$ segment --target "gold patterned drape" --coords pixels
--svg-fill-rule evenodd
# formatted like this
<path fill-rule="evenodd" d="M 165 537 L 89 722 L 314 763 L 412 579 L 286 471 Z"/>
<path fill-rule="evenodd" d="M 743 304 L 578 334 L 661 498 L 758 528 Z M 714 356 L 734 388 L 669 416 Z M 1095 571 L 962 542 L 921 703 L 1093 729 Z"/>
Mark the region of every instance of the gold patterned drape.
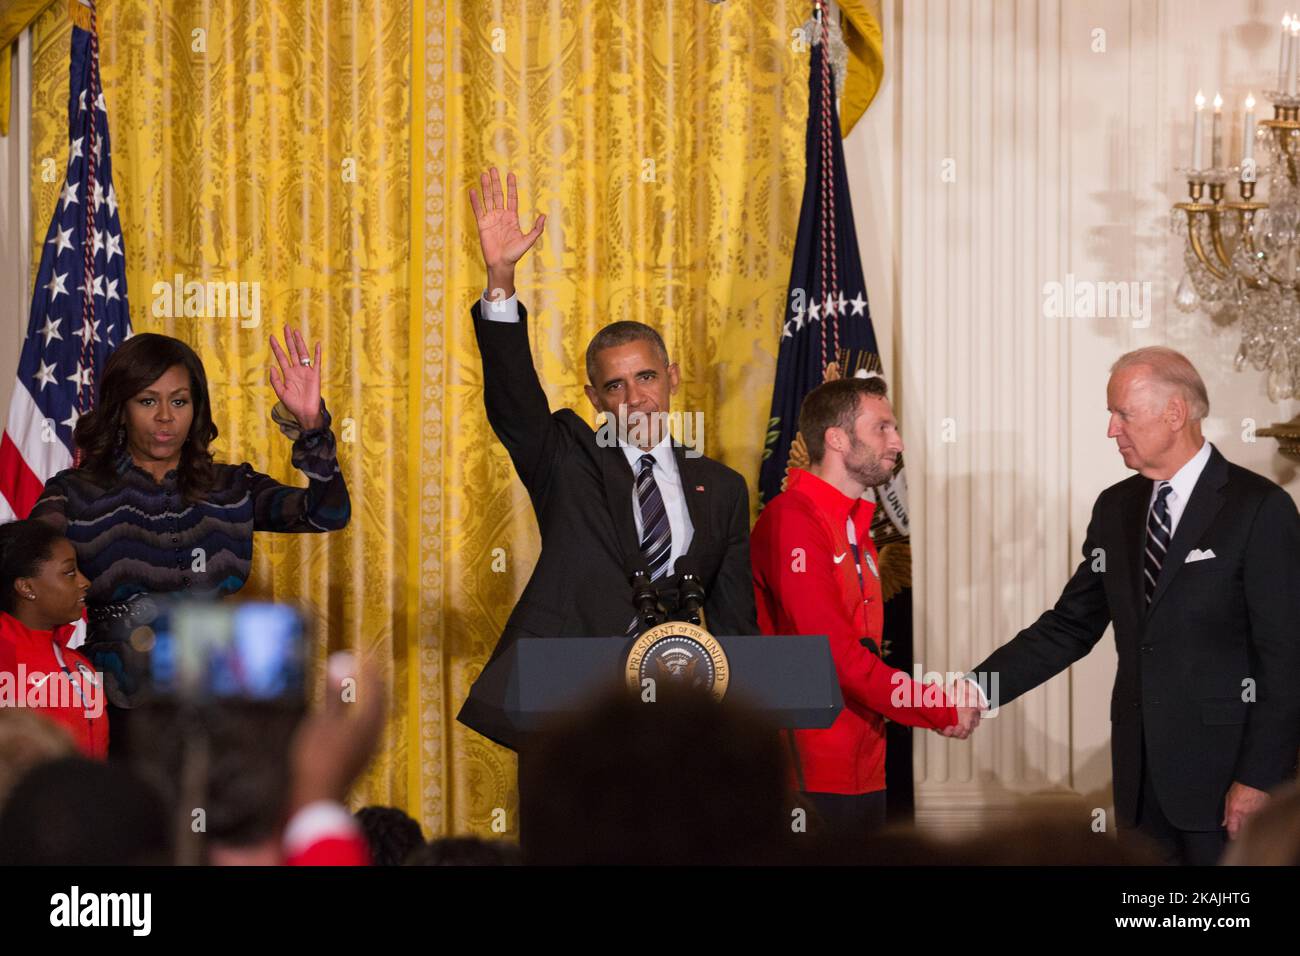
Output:
<path fill-rule="evenodd" d="M 410 355 L 410 5 L 408 0 L 360 0 L 356 3 L 102 0 L 98 4 L 102 79 L 108 112 L 115 191 L 119 199 L 133 328 L 175 335 L 193 346 L 206 365 L 218 429 L 217 456 L 246 462 L 284 482 L 306 483 L 289 463 L 290 445 L 270 420 L 269 335 L 291 321 L 323 344 L 323 395 L 333 417 L 342 466 L 353 497 L 353 519 L 346 531 L 328 535 L 257 535 L 253 575 L 243 594 L 303 602 L 317 622 L 321 649 L 355 648 L 382 663 L 393 687 L 411 686 L 419 658 L 407 587 L 419 565 L 411 546 L 409 421 L 420 403 Z M 67 99 L 70 29 L 64 2 L 43 13 L 34 29 L 32 136 L 34 266 L 67 168 Z M 409 767 L 418 764 L 425 717 L 398 693 L 382 751 L 355 799 L 398 805 L 431 819 Z M 161 292 L 179 274 L 184 282 L 246 282 L 259 291 L 261 319 L 187 315 Z"/>
<path fill-rule="evenodd" d="M 425 200 L 426 367 L 439 370 L 441 402 L 424 407 L 425 463 L 441 462 L 442 473 L 425 472 L 424 523 L 440 515 L 441 562 L 428 571 L 422 591 L 437 590 L 447 691 L 454 709 L 480 670 L 534 564 L 540 542 L 528 498 L 484 418 L 479 358 L 467 311 L 485 280 L 466 190 L 485 165 L 517 171 L 523 220 L 547 213 L 546 233 L 522 263 L 516 284 L 530 315 L 534 357 L 552 406 L 592 411 L 582 390 L 585 345 L 603 323 L 634 318 L 659 327 L 683 377 L 673 408 L 704 413 L 705 452 L 738 469 L 755 489 L 803 184 L 808 55 L 794 36 L 813 4 L 772 0 L 712 4 L 697 0 L 502 0 L 490 3 L 451 0 L 427 7 L 424 154 L 431 177 Z M 458 725 L 448 726 L 449 800 L 455 828 L 488 831 L 497 807 L 515 824 L 513 756 Z M 503 548 L 505 571 L 493 570 Z"/>
<path fill-rule="evenodd" d="M 516 830 L 514 757 L 453 720 L 531 570 L 540 543 L 527 498 L 483 415 L 479 361 L 467 312 L 484 280 L 466 190 L 480 168 L 492 164 L 518 172 L 523 213 L 547 212 L 546 234 L 519 270 L 520 297 L 530 310 L 535 357 L 553 407 L 590 408 L 581 390 L 585 344 L 600 325 L 618 318 L 638 318 L 659 326 L 684 375 L 674 408 L 704 414 L 706 453 L 756 479 L 802 188 L 807 56 L 793 32 L 806 19 L 810 2 L 678 0 L 355 0 L 351 3 L 99 0 L 101 52 L 133 324 L 186 339 L 209 369 L 221 455 L 297 483 L 285 441 L 271 423 L 267 336 L 290 320 L 324 343 L 324 386 L 354 504 L 350 528 L 333 536 L 258 536 L 250 594 L 302 601 L 318 617 L 320 650 L 354 647 L 383 665 L 392 689 L 392 710 L 381 753 L 353 800 L 396 805 L 418 817 L 428 834 Z M 36 21 L 33 50 L 32 181 L 35 265 L 65 169 L 69 30 L 60 3 Z M 155 286 L 190 279 L 259 283 L 262 325 L 243 329 L 238 318 L 157 315 Z"/>

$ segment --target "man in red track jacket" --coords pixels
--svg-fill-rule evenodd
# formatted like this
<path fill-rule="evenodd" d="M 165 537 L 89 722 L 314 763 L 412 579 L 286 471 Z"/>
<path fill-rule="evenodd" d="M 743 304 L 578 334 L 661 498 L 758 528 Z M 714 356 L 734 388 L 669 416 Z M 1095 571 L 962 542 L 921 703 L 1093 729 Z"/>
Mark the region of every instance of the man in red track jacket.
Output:
<path fill-rule="evenodd" d="M 868 533 L 875 505 L 861 497 L 865 490 L 887 481 L 903 448 L 882 378 L 835 379 L 810 392 L 802 405 L 799 424 L 811 461 L 809 469 L 791 469 L 784 491 L 765 506 L 751 535 L 751 558 L 760 630 L 766 634 L 827 634 L 846 706 L 829 729 L 794 731 L 800 786 L 812 806 L 831 828 L 862 835 L 882 826 L 885 818 L 885 717 L 910 725 L 937 730 L 952 727 L 947 735 L 965 737 L 979 717 L 973 708 L 956 709 L 941 688 L 920 686 L 904 672 L 890 667 L 878 656 L 884 617 L 876 551 Z"/>

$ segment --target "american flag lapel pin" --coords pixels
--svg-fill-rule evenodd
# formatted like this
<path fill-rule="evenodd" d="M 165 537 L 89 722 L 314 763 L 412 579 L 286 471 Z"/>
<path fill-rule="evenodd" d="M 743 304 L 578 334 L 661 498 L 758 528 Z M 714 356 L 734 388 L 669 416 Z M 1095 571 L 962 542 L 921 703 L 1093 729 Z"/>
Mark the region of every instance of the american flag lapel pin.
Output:
<path fill-rule="evenodd" d="M 695 492 L 704 492 L 705 490 L 704 485 L 695 485 Z"/>

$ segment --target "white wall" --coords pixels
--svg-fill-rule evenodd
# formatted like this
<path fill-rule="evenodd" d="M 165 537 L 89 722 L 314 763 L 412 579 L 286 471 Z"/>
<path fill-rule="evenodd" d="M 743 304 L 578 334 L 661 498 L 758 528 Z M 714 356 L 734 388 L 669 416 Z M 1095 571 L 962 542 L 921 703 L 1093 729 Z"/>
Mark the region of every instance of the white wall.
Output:
<path fill-rule="evenodd" d="M 1283 0 L 1089 0 L 884 0 L 887 78 L 876 102 L 845 143 L 855 214 L 878 337 L 900 394 L 913 511 L 918 659 L 926 671 L 970 668 L 1051 604 L 1078 561 L 1090 508 L 1100 490 L 1128 475 L 1106 434 L 1105 385 L 1109 364 L 1126 349 L 1164 343 L 1186 352 L 1205 377 L 1214 409 L 1205 431 L 1229 459 L 1274 479 L 1300 496 L 1300 478 L 1272 440 L 1242 441 L 1242 419 L 1252 417 L 1261 425 L 1293 417 L 1296 403 L 1271 404 L 1260 373 L 1233 371 L 1238 332 L 1173 308 L 1172 293 L 1183 272 L 1181 245 L 1169 231 L 1169 206 L 1184 198 L 1185 185 L 1173 171 L 1189 161 L 1192 98 L 1198 88 L 1226 97 L 1231 159 L 1240 153 L 1240 102 L 1274 85 Z M 1109 633 L 1087 659 L 1006 708 L 965 743 L 917 735 L 918 823 L 953 833 L 1038 801 L 1074 802 L 1080 810 L 1111 806 L 1108 705 L 1116 658 Z M 1043 284 L 1079 280 L 1152 283 L 1150 321 L 1134 316 L 1093 319 L 1044 317 Z M 953 160 L 951 183 L 942 178 L 945 160 Z"/>
<path fill-rule="evenodd" d="M 31 299 L 31 242 L 29 157 L 30 153 L 30 31 L 25 31 L 20 37 L 11 60 L 11 110 L 9 135 L 0 139 L 0 369 L 5 374 L 0 379 L 0 429 L 6 421 L 13 385 L 10 377 L 17 366 L 26 329 Z"/>

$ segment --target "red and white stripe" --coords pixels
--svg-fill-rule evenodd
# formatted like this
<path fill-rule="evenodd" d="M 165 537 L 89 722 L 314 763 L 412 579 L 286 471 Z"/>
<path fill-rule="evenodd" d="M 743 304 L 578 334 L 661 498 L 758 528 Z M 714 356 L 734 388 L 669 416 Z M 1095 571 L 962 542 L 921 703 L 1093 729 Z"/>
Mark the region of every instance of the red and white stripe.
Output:
<path fill-rule="evenodd" d="M 55 474 L 72 466 L 72 453 L 58 436 L 53 423 L 43 417 L 27 387 L 19 380 L 15 385 L 9 411 L 9 418 L 0 446 L 0 522 L 26 517 L 38 499 L 46 481 Z"/>

